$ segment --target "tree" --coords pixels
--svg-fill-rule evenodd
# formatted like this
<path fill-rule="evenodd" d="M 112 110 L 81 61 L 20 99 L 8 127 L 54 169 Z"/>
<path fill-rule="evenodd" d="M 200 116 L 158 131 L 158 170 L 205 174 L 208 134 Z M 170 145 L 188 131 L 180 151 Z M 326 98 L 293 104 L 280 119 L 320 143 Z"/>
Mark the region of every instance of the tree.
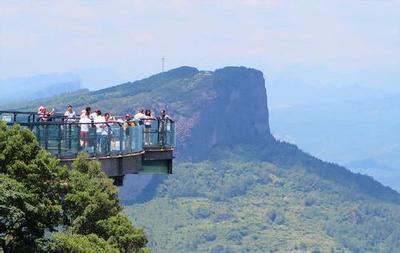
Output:
<path fill-rule="evenodd" d="M 131 223 L 126 216 L 121 213 L 122 208 L 119 202 L 118 195 L 118 189 L 101 169 L 99 162 L 87 162 L 85 155 L 82 154 L 74 161 L 70 175 L 70 188 L 68 193 L 65 197 L 65 202 L 66 212 L 69 216 L 71 223 L 70 229 L 75 233 L 87 235 L 95 234 L 107 241 L 111 245 L 123 252 L 137 252 L 145 247 L 148 242 L 143 230 L 135 228 Z"/>
<path fill-rule="evenodd" d="M 27 226 L 28 221 L 31 216 L 37 212 L 37 210 L 34 205 L 33 195 L 28 193 L 27 189 L 22 184 L 6 175 L 2 174 L 0 176 L 0 218 L 0 244 L 4 251 L 5 252 L 11 252 L 17 248 L 21 249 L 30 246 L 28 240 L 24 239 L 29 237 L 29 231 L 24 230 Z"/>
<path fill-rule="evenodd" d="M 96 162 L 87 163 L 84 155 L 80 155 L 73 164 L 69 179 L 69 188 L 68 192 L 65 196 L 65 209 L 71 228 L 75 233 L 84 234 L 98 233 L 99 231 L 98 221 L 103 220 L 116 215 L 122 211 L 122 208 L 119 202 L 118 195 L 118 188 L 112 184 L 114 183 L 101 171 L 100 163 Z"/>
<path fill-rule="evenodd" d="M 118 199 L 118 189 L 102 170 L 99 163 L 95 161 L 88 162 L 84 155 L 79 156 L 70 170 L 60 164 L 58 160 L 45 151 L 41 150 L 32 132 L 17 125 L 10 128 L 6 126 L 4 122 L 0 122 L 0 246 L 4 252 L 130 252 L 146 252 L 147 240 L 143 231 L 134 227 L 127 217 L 121 213 L 122 207 Z"/>
<path fill-rule="evenodd" d="M 3 251 L 7 252 L 14 251 L 24 252 L 36 247 L 35 241 L 43 236 L 46 231 L 52 232 L 62 223 L 62 196 L 65 190 L 65 180 L 67 180 L 67 169 L 59 165 L 58 161 L 50 156 L 47 152 L 40 150 L 39 145 L 31 131 L 16 125 L 11 128 L 7 128 L 3 122 L 0 122 L 0 154 L 1 194 L 2 215 L 0 221 L 0 240 L 2 243 Z M 14 220 L 16 214 L 18 214 L 18 221 Z M 17 211 L 14 215 L 12 210 Z"/>
<path fill-rule="evenodd" d="M 111 253 L 118 253 L 119 251 L 118 249 L 112 246 L 103 239 L 94 234 L 86 235 L 73 234 L 61 233 L 55 233 L 53 239 L 50 243 L 45 243 L 43 248 L 39 251 L 45 252 L 64 253 L 72 253 L 70 252 L 79 253 L 77 252 L 92 253 L 104 252 Z"/>
<path fill-rule="evenodd" d="M 137 229 L 132 226 L 128 219 L 125 215 L 119 214 L 111 217 L 106 220 L 99 221 L 98 224 L 101 229 L 100 235 L 101 234 L 103 238 L 108 238 L 108 242 L 112 245 L 121 250 L 120 251 L 125 253 L 129 252 L 133 252 L 138 249 L 144 248 L 148 241 L 141 229 Z"/>

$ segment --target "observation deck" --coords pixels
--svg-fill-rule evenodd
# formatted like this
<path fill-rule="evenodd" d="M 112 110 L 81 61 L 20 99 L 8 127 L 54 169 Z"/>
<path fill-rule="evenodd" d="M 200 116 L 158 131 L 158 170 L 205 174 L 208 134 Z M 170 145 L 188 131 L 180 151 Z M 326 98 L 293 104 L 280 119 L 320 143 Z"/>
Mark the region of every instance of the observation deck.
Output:
<path fill-rule="evenodd" d="M 118 119 L 112 121 L 102 122 L 79 123 L 79 119 L 67 119 L 62 115 L 56 114 L 43 121 L 42 121 L 37 113 L 29 112 L 5 111 L 0 111 L 0 120 L 5 121 L 10 126 L 17 124 L 30 129 L 36 136 L 40 146 L 58 158 L 62 164 L 70 166 L 79 153 L 83 152 L 88 154 L 88 159 L 98 160 L 101 164 L 104 171 L 108 176 L 114 178 L 116 185 L 122 185 L 124 175 L 129 174 L 172 174 L 173 160 L 173 153 L 175 145 L 175 125 L 173 121 L 169 120 L 151 120 L 151 127 L 146 128 L 141 124 L 130 124 Z M 82 125 L 86 125 L 86 131 L 81 131 Z"/>

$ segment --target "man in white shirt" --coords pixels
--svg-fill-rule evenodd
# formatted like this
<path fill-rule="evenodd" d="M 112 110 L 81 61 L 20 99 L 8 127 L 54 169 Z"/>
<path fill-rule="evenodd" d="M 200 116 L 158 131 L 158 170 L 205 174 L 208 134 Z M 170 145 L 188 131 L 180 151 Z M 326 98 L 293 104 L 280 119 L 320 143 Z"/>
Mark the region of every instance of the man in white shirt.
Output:
<path fill-rule="evenodd" d="M 98 148 L 98 152 L 104 153 L 105 152 L 106 152 L 107 143 L 108 127 L 106 123 L 105 117 L 101 115 L 101 111 L 100 110 L 96 110 L 96 116 L 95 116 L 93 121 L 95 126 L 96 126 L 96 131 Z"/>
<path fill-rule="evenodd" d="M 68 105 L 67 108 L 67 110 L 64 115 L 65 119 L 65 120 L 67 123 L 71 123 L 76 121 L 76 114 L 74 110 L 73 109 L 72 105 Z"/>
<path fill-rule="evenodd" d="M 106 121 L 105 117 L 101 115 L 101 111 L 100 110 L 96 110 L 96 115 L 93 120 L 94 123 L 96 127 L 96 133 L 99 135 L 107 135 L 107 128 Z"/>
<path fill-rule="evenodd" d="M 97 112 L 101 110 L 98 109 L 94 112 L 89 114 L 89 118 L 94 121 L 94 119 L 98 116 Z"/>
<path fill-rule="evenodd" d="M 165 109 L 161 109 L 160 112 L 160 116 L 157 118 L 160 120 L 171 120 L 172 122 L 172 119 L 167 113 Z"/>
<path fill-rule="evenodd" d="M 81 119 L 79 121 L 81 130 L 80 128 L 80 130 L 81 146 L 83 150 L 87 150 L 87 149 L 89 145 L 89 128 L 92 122 L 91 121 L 87 115 L 85 110 L 83 110 L 81 115 Z"/>
<path fill-rule="evenodd" d="M 168 138 L 167 132 L 170 131 L 171 127 L 171 122 L 173 122 L 172 118 L 168 115 L 165 109 L 161 109 L 160 111 L 160 115 L 161 116 L 157 117 L 158 121 L 158 138 L 159 144 L 164 145 L 168 144 Z"/>
<path fill-rule="evenodd" d="M 133 120 L 136 122 L 140 122 L 138 123 L 142 125 L 143 124 L 143 120 L 146 119 L 146 115 L 144 113 L 144 109 L 139 109 L 136 114 L 135 113 Z"/>

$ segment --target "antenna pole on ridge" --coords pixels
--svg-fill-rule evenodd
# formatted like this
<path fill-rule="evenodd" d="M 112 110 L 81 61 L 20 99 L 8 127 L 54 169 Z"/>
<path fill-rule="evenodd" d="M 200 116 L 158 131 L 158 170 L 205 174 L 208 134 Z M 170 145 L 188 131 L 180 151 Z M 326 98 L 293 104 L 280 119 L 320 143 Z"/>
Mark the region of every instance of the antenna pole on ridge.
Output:
<path fill-rule="evenodd" d="M 165 61 L 165 57 L 163 57 L 161 58 L 162 62 L 162 74 L 164 71 Z"/>

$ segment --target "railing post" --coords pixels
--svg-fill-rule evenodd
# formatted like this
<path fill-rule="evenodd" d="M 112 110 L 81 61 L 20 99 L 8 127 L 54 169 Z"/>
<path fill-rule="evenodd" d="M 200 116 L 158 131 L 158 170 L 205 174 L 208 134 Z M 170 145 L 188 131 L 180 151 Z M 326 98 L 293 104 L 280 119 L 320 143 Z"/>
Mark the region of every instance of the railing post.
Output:
<path fill-rule="evenodd" d="M 142 148 L 144 149 L 146 145 L 145 146 L 146 138 L 145 140 L 146 135 L 145 137 L 145 130 L 146 132 L 145 127 L 146 126 L 142 125 L 141 136 L 142 134 Z"/>
<path fill-rule="evenodd" d="M 123 141 L 122 143 L 123 137 L 123 132 L 124 130 L 122 125 L 120 123 L 119 126 L 119 148 L 120 156 L 123 152 Z"/>
<path fill-rule="evenodd" d="M 106 139 L 107 141 L 106 145 L 107 145 L 106 147 L 107 151 L 107 155 L 110 156 L 111 152 L 111 126 L 108 124 L 106 124 L 107 128 L 107 135 Z"/>
<path fill-rule="evenodd" d="M 140 146 L 142 147 L 141 150 L 143 150 L 145 145 L 144 144 L 144 125 L 141 125 L 140 128 L 142 128 L 138 131 L 140 132 L 139 135 L 143 137 L 142 138 L 140 141 Z"/>
<path fill-rule="evenodd" d="M 71 137 L 72 135 L 72 124 L 69 124 L 67 125 L 68 129 L 68 138 L 67 136 L 68 140 L 68 149 L 71 149 L 72 143 Z"/>
<path fill-rule="evenodd" d="M 129 138 L 128 136 L 129 150 L 127 150 L 131 153 L 133 150 L 133 144 L 132 146 L 133 142 L 132 140 L 134 133 L 134 129 L 130 126 L 128 126 L 128 134 Z"/>
<path fill-rule="evenodd" d="M 61 147 L 62 135 L 62 131 L 61 129 L 62 125 L 60 124 L 56 125 L 58 126 L 58 147 L 57 145 L 58 151 L 58 157 L 61 158 Z"/>
<path fill-rule="evenodd" d="M 80 125 L 76 125 L 77 133 L 77 153 L 79 153 L 81 148 L 81 145 L 80 140 L 81 142 L 80 133 Z M 89 142 L 88 144 L 89 140 L 85 140 L 84 141 L 84 148 L 88 148 L 85 145 L 87 145 L 88 147 Z M 89 139 L 89 132 L 87 132 L 87 134 L 86 138 Z M 87 142 L 86 144 L 85 141 Z"/>
<path fill-rule="evenodd" d="M 157 119 L 157 131 L 156 129 L 157 139 L 158 145 L 162 144 L 161 127 L 160 129 L 161 125 L 160 124 L 161 120 L 159 119 Z"/>
<path fill-rule="evenodd" d="M 46 151 L 47 149 L 48 151 L 48 125 L 46 125 L 48 124 L 44 125 L 44 129 L 45 127 L 44 132 L 45 146 Z"/>
<path fill-rule="evenodd" d="M 95 137 L 93 142 L 94 150 L 94 156 L 98 157 L 97 156 L 97 150 L 98 140 L 97 131 L 95 128 L 94 131 L 95 129 L 94 133 L 95 133 L 94 137 Z M 89 132 L 90 134 L 90 129 Z"/>

